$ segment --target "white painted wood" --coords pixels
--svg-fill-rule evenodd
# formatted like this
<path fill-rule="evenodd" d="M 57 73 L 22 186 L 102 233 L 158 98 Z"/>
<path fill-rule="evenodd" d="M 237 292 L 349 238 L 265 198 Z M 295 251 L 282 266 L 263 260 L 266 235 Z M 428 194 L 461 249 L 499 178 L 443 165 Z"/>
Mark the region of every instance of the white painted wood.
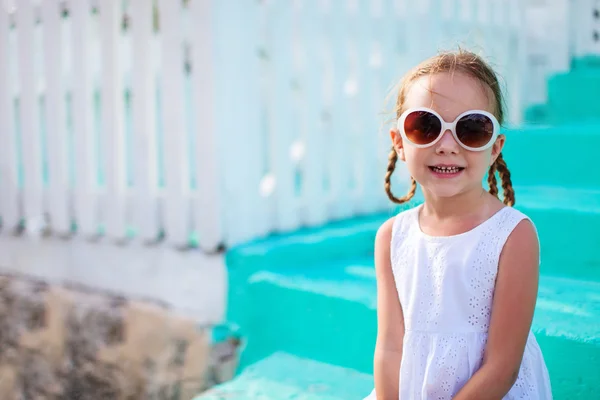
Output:
<path fill-rule="evenodd" d="M 380 130 L 375 114 L 392 105 L 396 93 L 391 87 L 408 69 L 440 49 L 455 49 L 458 43 L 486 56 L 507 83 L 511 123 L 519 120 L 532 70 L 525 63 L 523 3 L 516 0 L 427 0 L 411 6 L 404 0 L 380 0 L 376 2 L 308 0 L 254 3 L 192 1 L 189 6 L 191 56 L 194 69 L 191 81 L 194 116 L 189 127 L 185 118 L 186 100 L 181 3 L 161 1 L 161 52 L 152 51 L 151 3 L 136 0 L 130 4 L 133 18 L 133 107 L 135 184 L 133 205 L 135 224 L 144 239 L 154 238 L 160 226 L 157 203 L 157 180 L 154 61 L 159 56 L 165 164 L 164 217 L 168 239 L 181 245 L 194 227 L 200 234 L 201 246 L 211 249 L 224 237 L 230 244 L 260 236 L 274 229 L 287 230 L 380 209 L 388 205 L 382 186 L 389 149 L 389 124 Z M 121 237 L 125 230 L 125 170 L 123 150 L 123 83 L 120 26 L 120 6 L 116 0 L 101 3 L 99 24 L 90 24 L 89 0 L 71 4 L 72 46 L 60 47 L 61 22 L 55 12 L 59 0 L 49 0 L 41 5 L 45 16 L 44 53 L 64 54 L 65 65 L 45 59 L 44 79 L 47 87 L 45 114 L 48 132 L 50 181 L 48 211 L 65 232 L 69 225 L 69 200 L 63 91 L 72 84 L 75 151 L 75 216 L 80 230 L 89 235 L 97 232 L 97 168 L 92 100 L 93 74 L 97 72 L 102 94 L 102 168 L 106 178 L 106 202 L 101 209 L 109 236 Z M 39 124 L 36 91 L 35 33 L 31 22 L 19 28 L 18 43 L 31 42 L 29 46 L 18 46 L 17 62 L 28 67 L 14 70 L 20 84 L 20 126 L 24 139 L 25 197 L 29 214 L 43 211 Z M 551 32 L 546 40 L 561 44 L 538 51 L 549 56 L 548 65 L 540 69 L 542 77 L 569 65 L 567 37 Z M 0 106 L 5 132 L 14 132 L 11 99 L 6 96 Z M 4 156 L 2 175 L 17 178 L 16 151 L 11 151 L 12 161 Z M 14 191 L 4 207 L 18 208 L 16 183 L 1 179 L 0 184 Z M 193 152 L 197 192 L 190 198 L 189 154 Z M 400 176 L 406 172 L 399 162 L 393 184 L 395 195 L 402 195 Z M 14 148 L 14 135 L 3 133 L 2 140 Z M 72 79 L 56 79 L 72 65 Z M 301 192 L 295 190 L 296 172 L 301 171 Z M 3 64 L 0 71 L 6 80 L 12 66 Z M 563 21 L 554 14 L 547 16 L 554 26 Z M 271 8 L 264 23 L 260 21 L 260 11 Z M 194 137 L 195 148 L 189 151 L 188 132 Z M 33 16 L 31 0 L 22 8 Z M 391 103 L 383 104 L 386 94 L 392 94 Z M 31 18 L 19 9 L 18 18 Z M 384 120 L 396 119 L 392 112 Z M 89 32 L 98 26 L 98 35 Z"/>
<path fill-rule="evenodd" d="M 263 225 L 268 218 L 264 198 L 260 195 L 261 181 L 268 173 L 265 163 L 265 148 L 262 141 L 262 114 L 259 76 L 259 28 L 257 24 L 261 3 L 253 2 L 240 2 L 233 0 L 224 0 L 215 3 L 215 47 L 220 50 L 215 54 L 215 84 L 216 128 L 221 158 L 223 182 L 223 205 L 227 242 L 233 244 L 248 240 L 262 234 L 270 227 Z M 262 182 L 263 195 L 268 197 L 271 181 L 267 179 Z"/>
<path fill-rule="evenodd" d="M 133 205 L 133 221 L 139 237 L 145 241 L 155 239 L 159 232 L 160 227 L 157 206 L 157 193 L 158 179 L 156 158 L 157 154 L 156 141 L 156 84 L 153 65 L 155 57 L 153 53 L 153 26 L 152 3 L 145 0 L 135 0 L 131 3 L 132 33 L 132 47 L 133 51 L 132 64 L 132 93 L 133 134 L 134 186 L 132 199 Z"/>
<path fill-rule="evenodd" d="M 552 57 L 552 67 L 557 72 L 568 72 L 571 65 L 571 43 L 569 19 L 572 12 L 569 7 L 570 3 L 569 0 L 557 0 L 555 6 L 552 10 L 551 17 L 551 29 L 553 40 L 553 47 L 554 51 L 550 53 Z M 600 19 L 596 19 L 598 33 L 600 34 Z M 598 41 L 596 46 L 600 45 L 600 41 Z M 600 13 L 600 1 L 598 5 Z M 597 52 L 600 53 L 600 48 Z"/>
<path fill-rule="evenodd" d="M 378 188 L 377 181 L 382 179 L 375 167 L 377 154 L 376 126 L 377 102 L 373 94 L 375 73 L 378 73 L 376 48 L 372 31 L 375 21 L 370 4 L 362 2 L 350 14 L 350 24 L 353 28 L 349 33 L 351 81 L 356 85 L 354 93 L 348 98 L 349 115 L 354 116 L 350 127 L 349 138 L 352 148 L 353 159 L 352 166 L 356 189 L 355 208 L 360 215 L 375 211 L 375 192 Z"/>
<path fill-rule="evenodd" d="M 477 0 L 477 20 L 479 24 L 483 25 L 483 27 L 487 27 L 490 22 L 491 18 L 490 14 L 491 0 Z"/>
<path fill-rule="evenodd" d="M 589 22 L 591 27 L 588 38 L 590 45 L 587 55 L 600 56 L 600 40 L 598 39 L 594 40 L 594 32 L 596 35 L 600 35 L 600 18 L 594 17 L 595 13 L 600 12 L 600 2 L 597 0 L 595 0 L 588 9 L 588 17 L 591 21 Z M 566 1 L 564 0 L 558 2 L 563 3 Z"/>
<path fill-rule="evenodd" d="M 222 214 L 219 176 L 220 166 L 218 162 L 217 132 L 215 128 L 214 85 L 215 74 L 214 67 L 214 45 L 213 6 L 211 1 L 205 0 L 196 0 L 190 4 L 190 16 L 194 23 L 192 27 L 191 42 L 191 57 L 194 106 L 196 119 L 195 123 L 196 147 L 194 154 L 197 160 L 197 190 L 194 206 L 195 228 L 199 233 L 201 249 L 214 250 L 223 240 L 221 221 Z"/>
<path fill-rule="evenodd" d="M 298 64 L 299 84 L 301 88 L 302 104 L 301 128 L 305 146 L 305 157 L 303 161 L 303 168 L 304 188 L 302 200 L 302 208 L 306 224 L 313 226 L 323 224 L 327 219 L 326 196 L 324 185 L 324 176 L 326 172 L 327 149 L 325 145 L 326 141 L 326 133 L 323 128 L 324 106 L 322 93 L 324 62 L 326 50 L 323 41 L 323 28 L 324 24 L 321 0 L 302 1 L 298 10 L 301 25 L 300 30 L 300 43 L 298 48 L 300 60 Z"/>
<path fill-rule="evenodd" d="M 86 236 L 96 235 L 98 231 L 98 221 L 97 210 L 98 204 L 96 159 L 94 135 L 92 122 L 93 112 L 93 105 L 92 66 L 90 61 L 91 31 L 90 5 L 88 0 L 82 0 L 70 3 L 70 12 L 72 23 L 72 69 L 73 73 L 72 96 L 72 111 L 74 146 L 75 183 L 75 196 L 74 209 L 78 232 Z"/>
<path fill-rule="evenodd" d="M 10 53 L 9 38 L 10 34 L 8 14 L 4 8 L 0 8 L 0 194 L 0 215 L 3 225 L 2 233 L 7 233 L 18 225 L 20 218 L 19 196 L 16 153 L 17 149 L 15 138 L 15 113 L 13 100 L 14 94 L 13 81 L 10 74 L 11 64 L 16 59 L 16 55 Z"/>
<path fill-rule="evenodd" d="M 472 16 L 473 10 L 472 4 L 474 0 L 458 0 L 459 12 L 458 11 L 459 20 L 456 22 L 463 22 L 461 23 L 469 22 L 472 20 Z"/>
<path fill-rule="evenodd" d="M 150 299 L 168 304 L 176 311 L 196 319 L 199 324 L 221 323 L 224 317 L 227 288 L 225 263 L 222 256 L 207 256 L 197 251 L 178 252 L 165 246 L 151 247 L 138 245 L 118 246 L 108 243 L 94 243 L 79 239 L 70 240 L 18 238 L 2 236 L 0 240 L 0 272 L 30 275 L 55 284 L 74 283 L 125 295 L 129 298 Z"/>
<path fill-rule="evenodd" d="M 269 2 L 268 35 L 268 45 L 267 49 L 271 66 L 271 78 L 269 102 L 269 136 L 270 164 L 276 180 L 275 195 L 275 228 L 280 231 L 290 231 L 299 226 L 298 201 L 295 192 L 295 166 L 291 156 L 292 146 L 299 134 L 298 120 L 295 114 L 292 84 L 294 84 L 293 61 L 294 44 L 292 31 L 293 17 L 293 11 L 289 3 L 279 2 Z"/>
<path fill-rule="evenodd" d="M 520 0 L 508 0 L 506 5 L 504 5 L 508 8 L 509 20 L 509 28 L 519 28 L 521 25 L 523 15 L 524 7 L 524 2 Z M 510 29 L 511 31 L 514 29 Z"/>
<path fill-rule="evenodd" d="M 165 180 L 164 197 L 165 228 L 168 242 L 177 245 L 187 243 L 190 232 L 190 213 L 189 192 L 190 186 L 187 150 L 188 146 L 184 113 L 184 66 L 183 37 L 180 23 L 181 9 L 181 2 L 174 2 L 170 0 L 159 0 L 161 46 L 161 81 L 162 91 L 161 108 L 163 113 L 164 171 Z"/>
<path fill-rule="evenodd" d="M 62 20 L 60 12 L 61 0 L 47 0 L 42 4 L 44 68 L 45 74 L 45 119 L 47 136 L 49 180 L 48 185 L 48 211 L 53 232 L 63 235 L 70 232 L 71 226 L 70 191 L 68 180 L 68 171 L 66 119 L 66 101 L 63 80 L 63 44 L 61 32 Z"/>
<path fill-rule="evenodd" d="M 395 15 L 403 18 L 407 16 L 409 4 L 408 3 L 409 0 L 392 0 L 394 3 L 393 7 L 394 9 Z"/>
<path fill-rule="evenodd" d="M 356 88 L 355 82 L 350 79 L 349 62 L 349 51 L 347 35 L 350 28 L 348 24 L 348 9 L 346 5 L 328 13 L 328 43 L 329 47 L 327 51 L 331 56 L 331 80 L 326 83 L 329 87 L 325 95 L 325 103 L 326 109 L 331 115 L 331 123 L 328 129 L 330 139 L 327 144 L 330 194 L 329 214 L 332 219 L 346 218 L 354 214 L 354 200 L 355 190 L 352 186 L 353 182 L 352 171 L 352 155 L 350 151 L 349 134 L 351 123 L 346 97 L 352 95 Z"/>
<path fill-rule="evenodd" d="M 448 21 L 452 19 L 455 15 L 455 11 L 457 7 L 455 3 L 457 2 L 454 0 L 442 0 L 441 3 L 441 9 L 442 19 L 446 21 Z"/>
<path fill-rule="evenodd" d="M 24 179 L 23 190 L 24 212 L 28 228 L 35 230 L 39 225 L 43 217 L 42 178 L 42 167 L 41 138 L 39 128 L 39 105 L 36 87 L 36 66 L 34 62 L 35 43 L 34 38 L 34 6 L 32 1 L 25 0 L 19 3 L 17 14 L 17 37 L 19 80 L 19 119 L 23 175 Z"/>
<path fill-rule="evenodd" d="M 513 125 L 519 124 L 522 120 L 522 116 L 524 104 L 523 100 L 523 92 L 526 88 L 527 82 L 522 79 L 522 72 L 526 65 L 526 56 L 524 43 L 526 28 L 523 23 L 524 17 L 525 6 L 522 1 L 514 0 L 509 0 L 509 17 L 508 41 L 507 45 L 512 53 L 511 60 L 507 65 L 507 86 L 508 122 Z"/>
<path fill-rule="evenodd" d="M 269 155 L 269 143 L 270 127 L 268 117 L 268 112 L 272 90 L 272 63 L 268 55 L 269 31 L 268 27 L 269 9 L 269 2 L 262 2 L 253 8 L 256 21 L 256 29 L 258 34 L 249 39 L 255 41 L 258 55 L 256 64 L 251 64 L 255 69 L 258 85 L 254 87 L 257 106 L 255 110 L 261 118 L 255 122 L 255 117 L 250 121 L 258 123 L 252 142 L 249 141 L 245 144 L 254 143 L 253 153 L 246 162 L 254 158 L 255 168 L 251 170 L 257 174 L 258 185 L 249 182 L 247 190 L 251 193 L 258 193 L 257 202 L 253 206 L 261 217 L 253 222 L 254 226 L 252 230 L 258 236 L 264 235 L 272 231 L 276 225 L 277 212 L 275 191 L 276 187 L 276 178 L 271 165 L 271 159 Z M 231 163 L 231 157 L 226 156 L 227 160 L 223 159 L 221 161 L 227 176 L 235 170 Z M 236 149 L 238 145 L 227 139 L 226 147 Z M 228 188 L 230 179 L 226 178 L 224 184 Z M 239 210 L 239 205 L 233 208 Z M 225 42 L 220 42 L 221 47 Z M 224 202 L 224 208 L 228 206 Z"/>
<path fill-rule="evenodd" d="M 398 84 L 405 71 L 401 71 L 398 53 L 399 32 L 403 28 L 399 22 L 399 16 L 393 12 L 394 0 L 385 0 L 383 6 L 383 18 L 375 21 L 375 29 L 373 35 L 381 47 L 381 67 L 374 72 L 375 76 L 373 83 L 373 95 L 376 100 L 376 104 L 380 110 L 377 116 L 377 131 L 371 139 L 375 140 L 377 156 L 375 168 L 378 173 L 374 180 L 375 189 L 372 194 L 377 200 L 377 209 L 386 209 L 391 203 L 384 190 L 384 179 L 387 168 L 391 142 L 389 131 L 395 125 L 396 115 L 394 110 L 397 96 Z M 393 190 L 398 190 L 398 186 L 393 186 Z"/>
<path fill-rule="evenodd" d="M 491 0 L 490 9 L 491 7 L 491 15 L 492 25 L 496 27 L 502 27 L 503 20 L 502 16 L 502 12 L 504 8 L 503 4 L 505 0 Z"/>
<path fill-rule="evenodd" d="M 101 81 L 102 117 L 101 117 L 103 152 L 101 164 L 105 172 L 105 187 L 101 210 L 102 219 L 105 225 L 105 233 L 109 238 L 122 239 L 125 234 L 126 224 L 124 211 L 125 181 L 124 124 L 124 101 L 123 78 L 120 65 L 120 50 L 122 14 L 121 9 L 121 0 L 104 0 L 100 7 L 101 60 L 102 64 Z"/>
<path fill-rule="evenodd" d="M 423 0 L 416 3 L 416 7 L 415 7 L 418 12 L 418 13 L 423 14 L 429 13 L 431 6 L 432 0 Z M 433 14 L 436 12 L 432 13 Z M 435 13 L 438 14 L 440 13 Z"/>

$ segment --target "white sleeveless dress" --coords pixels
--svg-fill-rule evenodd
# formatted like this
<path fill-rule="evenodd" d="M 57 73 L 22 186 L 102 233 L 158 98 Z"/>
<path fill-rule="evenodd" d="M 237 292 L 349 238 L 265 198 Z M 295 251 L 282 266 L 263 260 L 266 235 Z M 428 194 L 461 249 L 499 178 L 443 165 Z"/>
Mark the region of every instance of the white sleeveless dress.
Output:
<path fill-rule="evenodd" d="M 520 221 L 529 217 L 511 207 L 505 207 L 480 225 L 465 233 L 444 237 L 433 237 L 422 232 L 417 218 L 422 205 L 397 214 L 394 220 L 391 247 L 391 262 L 397 290 L 404 314 L 405 330 L 400 376 L 399 396 L 401 400 L 439 400 L 452 398 L 481 366 L 485 348 L 491 313 L 494 288 L 500 253 L 509 235 Z M 504 399 L 528 399 L 543 400 L 552 399 L 550 380 L 543 356 L 534 335 L 530 330 L 517 380 Z M 376 398 L 374 389 L 366 399 L 372 400 Z"/>

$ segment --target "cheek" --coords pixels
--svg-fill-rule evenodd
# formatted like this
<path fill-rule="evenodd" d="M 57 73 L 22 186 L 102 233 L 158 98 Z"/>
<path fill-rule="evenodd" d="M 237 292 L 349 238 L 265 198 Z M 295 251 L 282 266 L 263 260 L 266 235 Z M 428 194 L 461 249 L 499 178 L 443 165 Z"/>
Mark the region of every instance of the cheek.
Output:
<path fill-rule="evenodd" d="M 478 153 L 471 154 L 467 161 L 470 169 L 479 171 L 485 173 L 489 168 L 491 164 L 492 156 L 491 158 L 491 153 L 486 152 L 483 154 L 476 154 Z"/>
<path fill-rule="evenodd" d="M 424 149 L 415 148 L 411 146 L 405 146 L 404 149 L 405 161 L 409 164 L 416 164 L 423 161 L 425 159 L 427 151 Z"/>
<path fill-rule="evenodd" d="M 419 149 L 408 146 L 404 148 L 405 154 L 405 162 L 406 166 L 410 172 L 414 175 L 419 176 L 422 174 L 424 169 L 427 164 L 427 159 L 431 157 L 428 154 L 428 149 Z"/>

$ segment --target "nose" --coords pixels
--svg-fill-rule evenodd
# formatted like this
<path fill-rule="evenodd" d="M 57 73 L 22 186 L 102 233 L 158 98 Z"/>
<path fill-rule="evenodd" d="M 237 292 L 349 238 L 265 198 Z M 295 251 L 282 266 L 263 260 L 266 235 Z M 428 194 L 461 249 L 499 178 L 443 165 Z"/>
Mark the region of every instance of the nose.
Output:
<path fill-rule="evenodd" d="M 459 152 L 460 146 L 456 141 L 450 130 L 446 130 L 443 134 L 441 138 L 436 145 L 436 154 L 456 154 Z"/>

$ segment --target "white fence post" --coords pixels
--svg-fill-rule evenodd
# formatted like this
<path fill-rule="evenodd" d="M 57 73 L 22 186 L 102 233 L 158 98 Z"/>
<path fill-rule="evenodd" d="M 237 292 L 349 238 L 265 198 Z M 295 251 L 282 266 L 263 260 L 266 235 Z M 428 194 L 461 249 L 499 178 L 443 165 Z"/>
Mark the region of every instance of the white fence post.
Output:
<path fill-rule="evenodd" d="M 190 232 L 190 209 L 189 196 L 190 189 L 188 147 L 184 114 L 184 67 L 183 34 L 181 26 L 181 1 L 159 0 L 161 47 L 161 108 L 163 119 L 163 143 L 165 188 L 164 189 L 164 203 L 165 228 L 168 242 L 178 245 L 187 243 Z"/>
<path fill-rule="evenodd" d="M 356 88 L 353 82 L 349 79 L 347 34 L 348 30 L 348 6 L 346 0 L 340 9 L 332 9 L 331 3 L 327 9 L 328 29 L 326 40 L 329 46 L 327 52 L 331 57 L 328 61 L 329 66 L 328 77 L 326 84 L 325 104 L 331 118 L 327 133 L 330 138 L 326 152 L 329 170 L 329 194 L 330 198 L 329 211 L 330 216 L 336 219 L 346 218 L 352 216 L 355 210 L 355 191 L 353 186 L 352 165 L 352 158 L 349 133 L 351 124 L 347 97 L 353 94 Z"/>
<path fill-rule="evenodd" d="M 302 209 L 306 219 L 306 223 L 311 226 L 323 224 L 327 219 L 327 194 L 324 184 L 324 178 L 326 171 L 327 150 L 326 146 L 327 140 L 323 122 L 324 116 L 323 87 L 324 82 L 325 48 L 323 41 L 324 15 L 322 0 L 314 0 L 310 1 L 302 1 L 299 9 L 301 25 L 300 29 L 301 45 L 299 51 L 300 58 L 299 73 L 299 84 L 301 88 L 302 112 L 300 116 L 302 135 L 304 139 L 305 156 L 302 161 L 303 169 L 303 186 Z"/>
<path fill-rule="evenodd" d="M 73 75 L 71 111 L 73 123 L 74 151 L 73 161 L 75 170 L 75 217 L 79 232 L 86 236 L 92 236 L 98 234 L 97 167 L 97 158 L 94 150 L 95 142 L 92 122 L 93 102 L 93 90 L 89 47 L 91 40 L 90 24 L 91 26 L 90 5 L 89 0 L 78 0 L 70 3 L 70 13 L 72 17 L 72 27 L 71 36 L 73 49 L 72 64 Z"/>
<path fill-rule="evenodd" d="M 23 187 L 23 196 L 25 217 L 28 226 L 35 229 L 35 224 L 40 223 L 43 216 L 42 177 L 42 158 L 39 114 L 38 90 L 37 85 L 38 77 L 35 66 L 34 53 L 38 48 L 35 44 L 34 31 L 35 25 L 33 0 L 24 0 L 19 3 L 17 10 L 17 41 L 19 80 L 19 119 L 23 175 L 24 180 Z"/>
<path fill-rule="evenodd" d="M 124 95 L 122 70 L 120 66 L 120 43 L 122 39 L 121 28 L 122 17 L 120 0 L 104 0 L 100 7 L 101 58 L 102 62 L 101 77 L 101 106 L 102 114 L 101 123 L 102 131 L 101 136 L 103 140 L 101 163 L 105 172 L 105 190 L 101 209 L 103 221 L 106 226 L 106 234 L 113 239 L 122 239 L 125 233 L 124 196 L 125 187 L 124 120 Z"/>
<path fill-rule="evenodd" d="M 196 148 L 194 154 L 197 161 L 197 186 L 194 203 L 195 226 L 200 238 L 200 247 L 206 250 L 214 250 L 223 239 L 221 223 L 221 215 L 224 210 L 220 204 L 218 152 L 215 121 L 214 88 L 215 71 L 214 59 L 215 49 L 213 45 L 214 33 L 213 17 L 214 11 L 213 1 L 208 0 L 195 0 L 190 3 L 190 16 L 193 23 L 191 39 L 191 56 L 193 91 L 194 106 L 196 118 L 195 123 Z"/>
<path fill-rule="evenodd" d="M 272 172 L 275 177 L 275 229 L 282 231 L 288 231 L 298 227 L 299 223 L 298 206 L 299 202 L 295 194 L 295 170 L 291 152 L 294 139 L 298 137 L 299 130 L 298 121 L 294 114 L 293 83 L 293 60 L 294 44 L 292 35 L 293 11 L 292 3 L 273 1 L 267 3 L 269 8 L 269 16 L 267 20 L 268 38 L 267 56 L 270 63 L 272 72 L 268 105 L 269 125 L 269 149 Z"/>
<path fill-rule="evenodd" d="M 223 0 L 216 3 L 215 43 L 218 49 L 215 56 L 215 102 L 216 134 L 219 139 L 219 150 L 220 164 L 224 170 L 220 172 L 223 179 L 223 215 L 228 243 L 233 244 L 250 239 L 268 232 L 272 228 L 264 223 L 268 220 L 265 200 L 259 192 L 259 185 L 265 173 L 262 168 L 265 160 L 265 150 L 261 142 L 261 111 L 259 90 L 258 35 L 256 23 L 260 4 L 250 1 Z M 263 194 L 268 195 L 268 189 Z"/>
<path fill-rule="evenodd" d="M 15 127 L 14 92 L 13 83 L 10 75 L 11 67 L 11 59 L 15 56 L 10 54 L 9 40 L 11 35 L 9 24 L 9 15 L 5 7 L 0 7 L 0 194 L 0 217 L 2 218 L 3 232 L 11 230 L 18 225 L 20 218 L 18 184 L 17 163 L 16 156 L 17 152 Z"/>
<path fill-rule="evenodd" d="M 69 200 L 70 189 L 68 179 L 67 158 L 66 109 L 65 86 L 63 80 L 63 43 L 61 33 L 62 18 L 60 14 L 60 0 L 45 0 L 42 6 L 42 18 L 44 59 L 45 83 L 44 103 L 45 109 L 47 138 L 49 179 L 48 186 L 48 209 L 52 230 L 61 234 L 67 234 L 71 228 L 71 215 Z"/>
<path fill-rule="evenodd" d="M 132 197 L 134 218 L 134 225 L 138 230 L 137 234 L 144 241 L 156 239 L 160 228 L 158 216 L 157 199 L 158 176 L 156 159 L 157 155 L 156 138 L 157 133 L 156 120 L 156 73 L 154 62 L 155 58 L 153 53 L 156 49 L 152 44 L 154 43 L 152 3 L 147 0 L 134 0 L 131 5 L 132 31 L 132 99 L 133 137 L 134 193 Z"/>

